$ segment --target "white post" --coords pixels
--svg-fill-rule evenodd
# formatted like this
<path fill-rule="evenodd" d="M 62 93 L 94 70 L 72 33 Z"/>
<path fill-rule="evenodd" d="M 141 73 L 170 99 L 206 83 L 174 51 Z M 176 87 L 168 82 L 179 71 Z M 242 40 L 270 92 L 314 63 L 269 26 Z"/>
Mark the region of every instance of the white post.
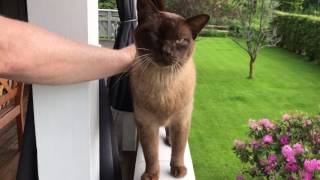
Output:
<path fill-rule="evenodd" d="M 40 180 L 99 180 L 99 116 L 98 81 L 93 81 L 74 85 L 53 87 L 34 85 L 33 89 L 35 121 L 36 136 L 38 155 L 38 171 Z M 98 0 L 28 0 L 28 17 L 30 22 L 71 39 L 94 45 L 98 45 Z"/>

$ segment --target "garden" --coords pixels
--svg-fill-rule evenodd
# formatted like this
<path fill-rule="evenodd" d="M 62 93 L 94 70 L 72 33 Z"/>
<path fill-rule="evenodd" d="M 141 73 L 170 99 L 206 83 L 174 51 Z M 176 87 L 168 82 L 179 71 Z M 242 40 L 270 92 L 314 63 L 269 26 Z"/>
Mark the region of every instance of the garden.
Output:
<path fill-rule="evenodd" d="M 195 59 L 197 66 L 198 79 L 192 129 L 190 139 L 191 150 L 197 179 L 306 179 L 320 179 L 320 97 L 318 91 L 320 87 L 320 68 L 319 64 L 320 56 L 320 18 L 315 15 L 302 14 L 296 11 L 292 12 L 278 11 L 279 6 L 263 10 L 262 4 L 267 1 L 257 1 L 261 3 L 255 5 L 256 1 L 243 1 L 244 5 L 240 3 L 239 22 L 234 24 L 228 35 L 219 32 L 212 33 L 204 32 L 202 38 L 198 39 Z M 255 11 L 259 6 L 260 12 Z M 236 28 L 236 34 L 232 34 Z"/>
<path fill-rule="evenodd" d="M 195 103 L 190 139 L 191 152 L 197 179 L 203 180 L 210 179 L 234 179 L 245 165 L 237 158 L 232 149 L 234 140 L 238 139 L 245 140 L 249 140 L 247 136 L 249 129 L 249 119 L 259 120 L 265 118 L 278 122 L 282 120 L 283 114 L 290 113 L 294 113 L 298 110 L 307 113 L 311 116 L 320 112 L 320 98 L 319 93 L 320 83 L 319 79 L 320 75 L 320 67 L 309 61 L 307 57 L 301 56 L 280 48 L 267 48 L 262 50 L 256 65 L 256 77 L 252 80 L 246 79 L 248 68 L 247 66 L 248 60 L 247 54 L 238 45 L 228 38 L 206 38 L 198 39 L 197 50 L 195 57 L 198 76 Z"/>

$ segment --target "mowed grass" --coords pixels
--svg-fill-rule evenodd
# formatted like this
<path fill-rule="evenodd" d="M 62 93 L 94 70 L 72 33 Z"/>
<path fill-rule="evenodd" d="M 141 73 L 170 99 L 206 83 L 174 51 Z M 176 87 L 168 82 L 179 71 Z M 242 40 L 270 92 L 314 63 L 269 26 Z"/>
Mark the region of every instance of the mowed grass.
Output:
<path fill-rule="evenodd" d="M 247 131 L 247 123 L 249 118 L 256 119 L 262 118 L 279 119 L 284 112 L 299 110 L 313 114 L 320 113 L 320 66 L 313 64 L 302 57 L 298 56 L 280 48 L 270 48 L 262 50 L 257 60 L 255 70 L 255 80 L 249 80 L 246 78 L 248 73 L 248 57 L 244 51 L 240 48 L 231 40 L 227 38 L 199 38 L 197 44 L 195 59 L 197 70 L 197 84 L 194 110 L 190 137 L 189 141 L 197 180 L 210 180 L 235 179 L 235 177 L 240 170 L 242 165 L 233 153 L 232 148 L 234 139 L 239 138 L 245 139 Z"/>

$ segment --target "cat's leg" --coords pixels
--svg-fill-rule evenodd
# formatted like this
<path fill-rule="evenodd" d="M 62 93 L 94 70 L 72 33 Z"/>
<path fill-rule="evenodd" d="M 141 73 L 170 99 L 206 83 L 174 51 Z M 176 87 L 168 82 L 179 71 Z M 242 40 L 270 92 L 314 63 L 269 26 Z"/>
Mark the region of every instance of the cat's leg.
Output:
<path fill-rule="evenodd" d="M 146 168 L 144 173 L 141 178 L 141 180 L 158 180 L 159 178 L 159 169 L 160 171 L 158 156 L 159 133 L 159 129 L 157 126 L 151 125 L 138 125 L 138 131 L 140 136 L 140 140 L 142 147 L 146 163 Z"/>
<path fill-rule="evenodd" d="M 184 164 L 184 155 L 187 142 L 189 134 L 190 124 L 190 120 L 188 119 L 184 119 L 184 121 L 175 123 L 170 126 L 171 145 L 172 149 L 171 164 L 170 162 L 171 170 L 171 175 L 175 177 L 183 177 L 187 174 L 187 170 Z"/>
<path fill-rule="evenodd" d="M 166 145 L 171 146 L 171 141 L 170 136 L 169 127 L 165 127 L 166 135 L 166 136 L 164 141 Z"/>

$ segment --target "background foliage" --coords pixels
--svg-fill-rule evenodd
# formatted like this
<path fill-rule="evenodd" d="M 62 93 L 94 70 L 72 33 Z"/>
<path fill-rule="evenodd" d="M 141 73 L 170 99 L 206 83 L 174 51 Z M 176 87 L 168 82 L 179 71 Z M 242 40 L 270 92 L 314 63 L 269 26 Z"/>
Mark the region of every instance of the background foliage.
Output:
<path fill-rule="evenodd" d="M 114 9 L 118 8 L 116 6 L 116 0 L 99 0 L 99 8 L 102 9 Z"/>
<path fill-rule="evenodd" d="M 277 12 L 274 20 L 274 24 L 278 30 L 278 34 L 281 38 L 280 46 L 298 54 L 305 55 L 311 59 L 309 60 L 320 60 L 320 17 L 304 15 L 293 14 L 281 12 Z"/>
<path fill-rule="evenodd" d="M 304 0 L 279 0 L 279 10 L 289 12 L 297 12 L 302 10 L 303 8 Z"/>
<path fill-rule="evenodd" d="M 227 23 L 229 18 L 230 19 L 236 15 L 234 11 L 232 9 L 232 3 L 228 0 L 167 0 L 167 9 L 172 12 L 174 12 L 180 14 L 185 17 L 190 17 L 198 14 L 202 14 L 205 13 L 210 15 L 211 17 L 211 24 L 216 24 L 221 25 Z"/>

